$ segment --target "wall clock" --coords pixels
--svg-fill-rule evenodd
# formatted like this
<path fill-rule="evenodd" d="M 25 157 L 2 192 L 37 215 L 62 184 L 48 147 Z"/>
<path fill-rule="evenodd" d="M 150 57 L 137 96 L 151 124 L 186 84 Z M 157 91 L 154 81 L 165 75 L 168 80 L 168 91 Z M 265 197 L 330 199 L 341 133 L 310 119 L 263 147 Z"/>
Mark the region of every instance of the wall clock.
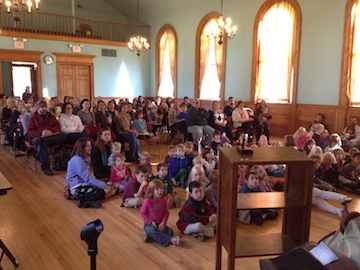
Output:
<path fill-rule="evenodd" d="M 44 62 L 49 65 L 53 63 L 54 61 L 53 57 L 50 55 L 45 55 L 44 58 Z"/>

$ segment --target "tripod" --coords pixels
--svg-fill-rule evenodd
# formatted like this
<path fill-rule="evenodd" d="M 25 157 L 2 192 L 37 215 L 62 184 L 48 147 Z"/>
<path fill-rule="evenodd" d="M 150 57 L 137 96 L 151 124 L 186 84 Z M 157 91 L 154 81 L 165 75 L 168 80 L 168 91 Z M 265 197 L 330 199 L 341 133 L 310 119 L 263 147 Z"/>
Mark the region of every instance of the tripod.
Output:
<path fill-rule="evenodd" d="M 2 251 L 0 258 L 0 264 L 4 254 L 8 257 L 15 267 L 18 267 L 19 265 L 19 263 L 12 254 L 6 246 L 0 238 L 0 248 Z M 2 270 L 1 264 L 0 266 L 0 270 Z"/>

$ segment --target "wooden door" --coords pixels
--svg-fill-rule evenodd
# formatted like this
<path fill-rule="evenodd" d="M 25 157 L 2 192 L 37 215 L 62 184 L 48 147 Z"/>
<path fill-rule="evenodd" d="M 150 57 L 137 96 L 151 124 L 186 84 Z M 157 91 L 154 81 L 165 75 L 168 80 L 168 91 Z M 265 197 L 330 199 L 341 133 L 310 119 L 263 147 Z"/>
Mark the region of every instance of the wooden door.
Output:
<path fill-rule="evenodd" d="M 74 92 L 75 94 L 73 83 L 74 77 L 73 70 L 73 66 L 71 65 L 59 65 L 58 68 L 58 72 L 60 76 L 58 78 L 58 85 L 59 83 L 58 91 L 58 95 L 60 100 L 63 100 L 64 95 L 65 96 L 72 96 Z"/>
<path fill-rule="evenodd" d="M 94 95 L 92 95 L 90 90 L 91 86 L 90 81 L 91 81 L 90 74 L 91 74 L 89 66 L 75 66 L 75 75 L 76 81 L 75 81 L 77 97 L 80 98 L 90 98 Z"/>
<path fill-rule="evenodd" d="M 94 56 L 90 55 L 57 54 L 56 53 L 57 59 L 58 89 L 58 96 L 60 100 L 63 100 L 64 96 L 70 96 L 81 99 L 86 98 L 92 99 L 94 95 L 93 60 Z"/>

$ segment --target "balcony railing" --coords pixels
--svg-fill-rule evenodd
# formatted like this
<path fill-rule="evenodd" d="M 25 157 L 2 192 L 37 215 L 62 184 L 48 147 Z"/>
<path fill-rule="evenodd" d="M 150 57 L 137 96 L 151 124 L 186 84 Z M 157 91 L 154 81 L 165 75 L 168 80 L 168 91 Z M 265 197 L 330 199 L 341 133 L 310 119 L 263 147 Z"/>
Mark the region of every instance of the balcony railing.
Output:
<path fill-rule="evenodd" d="M 0 14 L 0 29 L 14 31 L 35 33 L 39 34 L 58 35 L 106 40 L 118 42 L 128 42 L 131 36 L 139 34 L 147 37 L 150 41 L 150 26 L 142 24 L 132 24 L 128 23 L 82 17 L 57 14 L 42 12 L 37 12 L 29 14 L 26 12 L 19 13 L 20 21 L 16 22 L 14 21 L 11 13 L 9 14 L 2 12 Z"/>

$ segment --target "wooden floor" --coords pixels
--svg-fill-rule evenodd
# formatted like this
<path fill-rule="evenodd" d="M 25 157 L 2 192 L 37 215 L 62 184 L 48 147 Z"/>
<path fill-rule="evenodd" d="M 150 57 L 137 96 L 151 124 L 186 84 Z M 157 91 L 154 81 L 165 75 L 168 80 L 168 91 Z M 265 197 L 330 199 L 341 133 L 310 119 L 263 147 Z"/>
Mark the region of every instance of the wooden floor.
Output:
<path fill-rule="evenodd" d="M 11 183 L 14 187 L 5 195 L 0 197 L 0 237 L 20 263 L 19 269 L 49 270 L 64 269 L 90 269 L 90 258 L 87 253 L 87 244 L 80 239 L 80 231 L 87 223 L 99 218 L 104 223 L 104 232 L 99 236 L 97 263 L 98 269 L 215 269 L 215 238 L 202 243 L 190 236 L 181 235 L 181 247 L 171 246 L 164 248 L 154 243 L 145 243 L 141 240 L 142 220 L 137 210 L 120 208 L 121 196 L 114 197 L 104 202 L 101 209 L 81 209 L 76 206 L 76 202 L 63 199 L 63 188 L 65 184 L 65 172 L 58 173 L 54 176 L 46 176 L 40 171 L 34 172 L 25 166 L 21 159 L 15 159 L 12 154 L 0 149 L 0 171 Z M 339 224 L 339 218 L 335 216 L 317 209 L 313 209 L 311 224 L 310 240 L 317 241 L 323 236 L 336 229 Z M 239 225 L 239 233 L 271 233 L 281 231 L 281 217 L 276 220 L 266 222 L 260 227 L 253 225 Z M 236 259 L 236 269 L 259 269 L 259 257 Z M 178 236 L 179 232 L 175 225 L 178 217 L 178 209 L 171 209 L 168 225 L 172 227 Z M 360 211 L 360 198 L 350 194 L 354 199 L 349 208 L 354 211 Z M 14 269 L 6 255 L 2 261 L 1 265 L 5 269 Z M 162 145 L 160 149 L 161 158 L 165 156 L 166 150 L 166 145 Z M 179 193 L 184 197 L 184 190 L 178 189 Z M 159 158 L 153 157 L 153 161 L 158 162 Z M 157 153 L 154 147 L 152 152 Z"/>

